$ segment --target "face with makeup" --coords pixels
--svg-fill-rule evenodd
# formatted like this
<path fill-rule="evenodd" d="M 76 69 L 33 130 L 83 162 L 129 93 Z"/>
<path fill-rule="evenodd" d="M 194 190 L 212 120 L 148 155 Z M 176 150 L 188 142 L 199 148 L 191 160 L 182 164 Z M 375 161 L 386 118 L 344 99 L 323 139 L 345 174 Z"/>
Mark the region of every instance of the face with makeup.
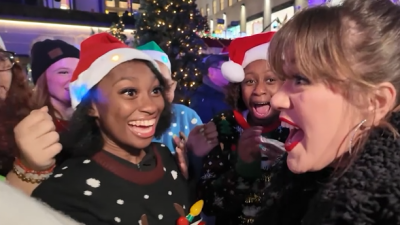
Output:
<path fill-rule="evenodd" d="M 288 153 L 287 164 L 290 170 L 295 173 L 303 173 L 309 171 L 317 171 L 331 164 L 339 157 L 349 150 L 350 140 L 355 133 L 355 128 L 365 119 L 368 121 L 362 125 L 371 126 L 370 121 L 379 121 L 384 114 L 378 115 L 372 115 L 374 106 L 368 110 L 368 106 L 357 104 L 357 105 L 345 98 L 342 90 L 328 86 L 321 82 L 311 82 L 307 77 L 300 74 L 293 64 L 291 65 L 285 65 L 284 69 L 288 77 L 280 89 L 272 98 L 271 102 L 272 106 L 280 110 L 280 118 L 282 122 L 282 126 L 290 128 L 290 134 L 285 144 L 285 148 Z M 390 100 L 390 94 L 396 91 L 391 84 L 387 83 L 382 86 Z M 361 127 L 357 131 L 359 132 L 365 128 Z M 386 101 L 389 105 L 391 101 Z"/>
<path fill-rule="evenodd" d="M 53 102 L 55 101 L 63 104 L 64 105 L 70 105 L 70 100 L 69 85 L 71 77 L 80 59 L 74 58 L 64 58 L 54 63 L 47 69 L 45 73 L 49 92 L 51 98 Z"/>
<path fill-rule="evenodd" d="M 249 111 L 250 116 L 253 123 L 261 125 L 267 125 L 277 119 L 279 113 L 271 107 L 270 102 L 271 98 L 277 91 L 282 84 L 282 82 L 275 74 L 270 71 L 269 66 L 266 60 L 257 60 L 244 67 L 245 77 L 241 84 L 242 99 L 246 106 Z"/>
<path fill-rule="evenodd" d="M 125 145 L 138 149 L 142 149 L 148 146 L 153 138 L 156 131 L 156 127 L 165 104 L 160 83 L 161 77 L 157 77 L 145 62 L 141 61 L 128 61 L 117 66 L 106 76 L 98 83 L 97 88 L 93 97 L 93 109 L 92 116 L 96 117 L 105 135 L 105 144 L 112 148 L 116 146 Z"/>
<path fill-rule="evenodd" d="M 167 83 L 169 87 L 168 91 L 166 92 L 166 96 L 168 101 L 171 102 L 174 100 L 174 95 L 177 83 L 177 82 L 173 80 L 169 69 L 164 63 L 157 61 L 156 61 L 160 69 L 160 71 Z"/>

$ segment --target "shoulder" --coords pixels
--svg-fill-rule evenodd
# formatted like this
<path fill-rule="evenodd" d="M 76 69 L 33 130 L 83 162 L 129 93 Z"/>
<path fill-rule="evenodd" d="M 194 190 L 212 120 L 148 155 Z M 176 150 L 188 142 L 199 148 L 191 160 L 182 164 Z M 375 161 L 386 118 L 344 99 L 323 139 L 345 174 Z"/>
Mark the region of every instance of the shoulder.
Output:
<path fill-rule="evenodd" d="M 93 175 L 98 171 L 99 165 L 95 162 L 88 158 L 81 157 L 79 158 L 74 158 L 66 160 L 65 162 L 55 168 L 51 177 L 40 184 L 34 191 L 32 195 L 41 199 L 47 202 L 46 199 L 51 196 L 59 196 L 63 194 L 70 193 L 74 193 L 78 189 L 82 188 L 81 186 L 87 185 L 89 178 Z M 53 193 L 50 196 L 49 192 Z"/>
<path fill-rule="evenodd" d="M 175 120 L 183 123 L 187 123 L 184 125 L 194 126 L 203 124 L 198 114 L 192 109 L 184 105 L 178 104 L 173 104 L 172 109 L 173 107 L 173 112 L 175 116 Z"/>
<path fill-rule="evenodd" d="M 172 108 L 174 113 L 183 115 L 187 114 L 185 115 L 197 115 L 197 114 L 194 110 L 187 106 L 180 104 L 172 104 Z"/>

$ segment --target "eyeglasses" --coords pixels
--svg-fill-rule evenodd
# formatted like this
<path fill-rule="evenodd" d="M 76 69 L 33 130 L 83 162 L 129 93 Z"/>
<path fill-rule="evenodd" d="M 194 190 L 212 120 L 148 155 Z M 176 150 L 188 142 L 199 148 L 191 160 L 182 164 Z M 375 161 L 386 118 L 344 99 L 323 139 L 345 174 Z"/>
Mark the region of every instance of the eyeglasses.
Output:
<path fill-rule="evenodd" d="M 11 70 L 15 63 L 15 53 L 10 51 L 6 51 L 0 50 L 0 71 L 6 71 Z"/>

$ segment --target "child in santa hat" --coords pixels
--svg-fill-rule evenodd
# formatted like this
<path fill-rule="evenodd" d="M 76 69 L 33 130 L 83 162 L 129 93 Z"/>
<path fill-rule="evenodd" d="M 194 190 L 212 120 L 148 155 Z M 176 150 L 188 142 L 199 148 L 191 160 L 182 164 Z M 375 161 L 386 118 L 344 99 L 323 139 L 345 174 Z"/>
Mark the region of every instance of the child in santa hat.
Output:
<path fill-rule="evenodd" d="M 171 118 L 170 104 L 165 95 L 168 86 L 162 77 L 158 65 L 150 56 L 139 50 L 130 48 L 109 34 L 101 33 L 90 37 L 82 42 L 80 60 L 71 80 L 70 87 L 72 105 L 75 110 L 68 129 L 61 137 L 62 151 L 68 151 L 72 156 L 60 165 L 56 165 L 51 176 L 40 184 L 31 195 L 37 197 L 52 207 L 87 225 L 117 224 L 154 224 L 167 225 L 174 224 L 181 214 L 187 214 L 190 207 L 187 164 L 183 151 L 183 145 L 177 147 L 177 161 L 164 144 L 150 142 L 154 137 L 160 135 L 170 126 Z M 60 145 L 55 137 L 54 127 L 45 132 L 39 127 L 48 127 L 50 121 L 46 107 L 33 112 L 15 128 L 15 137 L 25 155 L 29 155 L 26 150 L 36 145 L 36 150 L 46 152 L 46 146 Z M 44 133 L 40 136 L 47 143 L 41 143 L 37 140 L 26 140 L 24 133 L 28 130 L 37 130 Z M 34 175 L 29 169 L 29 164 L 20 171 L 21 179 L 35 179 Z M 197 206 L 197 214 L 202 210 Z"/>
<path fill-rule="evenodd" d="M 245 37 L 234 39 L 229 46 L 229 55 L 230 61 L 223 63 L 221 69 L 224 77 L 230 82 L 227 87 L 226 99 L 234 110 L 221 113 L 216 115 L 211 122 L 203 126 L 196 127 L 189 135 L 196 140 L 190 148 L 197 156 L 205 156 L 203 166 L 203 174 L 198 187 L 201 199 L 205 200 L 204 213 L 208 216 L 215 216 L 216 224 L 251 224 L 260 207 L 261 201 L 261 190 L 269 180 L 268 169 L 271 163 L 279 156 L 284 153 L 282 144 L 285 140 L 288 132 L 280 127 L 280 123 L 278 118 L 279 112 L 271 107 L 270 102 L 271 98 L 283 83 L 269 68 L 267 57 L 269 44 L 275 32 L 268 32 Z"/>

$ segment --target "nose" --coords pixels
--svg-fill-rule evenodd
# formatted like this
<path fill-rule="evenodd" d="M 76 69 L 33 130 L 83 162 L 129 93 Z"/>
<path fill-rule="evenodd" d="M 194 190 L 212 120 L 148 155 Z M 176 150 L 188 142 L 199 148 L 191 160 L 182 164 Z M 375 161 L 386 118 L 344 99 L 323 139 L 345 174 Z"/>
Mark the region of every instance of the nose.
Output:
<path fill-rule="evenodd" d="M 149 95 L 142 95 L 142 96 L 141 100 L 139 104 L 140 104 L 139 111 L 148 115 L 152 115 L 156 113 L 157 111 L 157 105 L 155 103 L 153 98 Z"/>
<path fill-rule="evenodd" d="M 257 82 L 255 88 L 253 92 L 254 95 L 259 96 L 266 94 L 267 92 L 266 84 L 263 82 Z"/>
<path fill-rule="evenodd" d="M 287 109 L 290 107 L 290 99 L 287 91 L 287 87 L 288 85 L 286 80 L 281 87 L 278 90 L 272 97 L 270 103 L 272 107 L 280 111 Z"/>

